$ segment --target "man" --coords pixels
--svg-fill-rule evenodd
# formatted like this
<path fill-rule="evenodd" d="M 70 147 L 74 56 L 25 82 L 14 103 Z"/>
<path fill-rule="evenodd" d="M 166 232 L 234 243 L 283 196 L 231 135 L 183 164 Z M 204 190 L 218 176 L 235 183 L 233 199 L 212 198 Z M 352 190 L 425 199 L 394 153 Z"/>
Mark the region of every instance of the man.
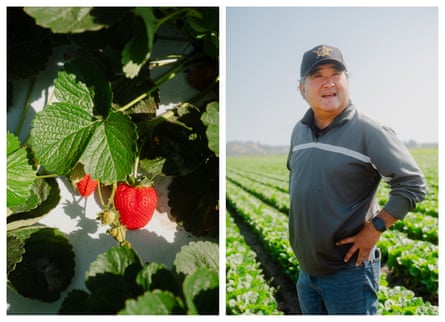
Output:
<path fill-rule="evenodd" d="M 303 314 L 376 314 L 380 267 L 380 256 L 376 244 L 382 233 L 398 220 L 403 219 L 407 212 L 415 208 L 417 203 L 425 197 L 425 179 L 416 163 L 404 145 L 389 128 L 383 126 L 359 112 L 350 100 L 347 70 L 340 49 L 330 46 L 320 45 L 304 53 L 301 66 L 299 90 L 310 108 L 293 129 L 287 166 L 290 171 L 289 191 L 291 200 L 289 222 L 290 242 L 300 264 L 300 273 L 297 285 L 298 297 Z M 382 210 L 378 210 L 375 195 L 382 176 L 391 188 L 389 200 Z"/>

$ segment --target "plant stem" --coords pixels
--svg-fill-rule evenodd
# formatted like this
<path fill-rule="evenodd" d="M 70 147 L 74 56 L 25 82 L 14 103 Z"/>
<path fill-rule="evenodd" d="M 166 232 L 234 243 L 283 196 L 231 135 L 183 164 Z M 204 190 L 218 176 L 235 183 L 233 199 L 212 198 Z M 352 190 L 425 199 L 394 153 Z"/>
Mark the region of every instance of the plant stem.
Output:
<path fill-rule="evenodd" d="M 137 156 L 136 156 L 134 165 L 133 174 L 134 178 L 137 178 L 138 174 L 138 166 L 140 157 L 140 153 L 139 151 Z"/>
<path fill-rule="evenodd" d="M 122 112 L 128 109 L 140 101 L 144 99 L 150 95 L 157 89 L 166 81 L 175 77 L 177 73 L 183 70 L 188 62 L 193 59 L 197 55 L 192 55 L 185 59 L 181 62 L 177 64 L 170 70 L 164 74 L 155 81 L 155 85 L 146 92 L 142 94 L 124 106 L 122 107 L 117 110 L 118 112 Z"/>
<path fill-rule="evenodd" d="M 157 29 L 164 23 L 175 16 L 183 12 L 189 11 L 190 9 L 188 8 L 184 8 L 186 9 L 181 9 L 172 13 L 169 15 L 159 20 L 156 26 L 156 30 Z"/>
<path fill-rule="evenodd" d="M 54 173 L 52 174 L 40 175 L 36 175 L 36 178 L 39 179 L 54 178 L 59 176 L 58 174 Z"/>
<path fill-rule="evenodd" d="M 118 184 L 114 183 L 113 182 L 112 191 L 108 200 L 107 207 L 108 208 L 114 208 L 114 197 L 117 186 L 117 185 Z"/>
<path fill-rule="evenodd" d="M 101 186 L 99 180 L 98 183 L 98 191 L 99 199 L 103 208 L 107 207 L 106 206 L 101 192 Z"/>
<path fill-rule="evenodd" d="M 34 76 L 31 80 L 30 86 L 28 92 L 27 98 L 25 102 L 24 110 L 23 111 L 17 128 L 15 132 L 15 135 L 18 136 L 23 126 L 25 120 L 28 113 L 31 99 L 31 97 L 35 84 L 36 80 Z"/>

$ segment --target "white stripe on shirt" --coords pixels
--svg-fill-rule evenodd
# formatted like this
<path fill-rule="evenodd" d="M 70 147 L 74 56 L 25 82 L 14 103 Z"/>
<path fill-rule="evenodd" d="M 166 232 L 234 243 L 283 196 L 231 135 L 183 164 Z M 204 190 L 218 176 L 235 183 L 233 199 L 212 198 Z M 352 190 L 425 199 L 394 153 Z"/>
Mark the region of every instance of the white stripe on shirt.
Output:
<path fill-rule="evenodd" d="M 348 156 L 366 163 L 368 163 L 372 164 L 370 157 L 366 155 L 350 149 L 343 147 L 324 143 L 314 142 L 309 142 L 311 143 L 306 143 L 298 145 L 293 146 L 292 151 L 293 152 L 305 149 L 314 148 L 322 150 L 331 152 L 338 153 Z"/>

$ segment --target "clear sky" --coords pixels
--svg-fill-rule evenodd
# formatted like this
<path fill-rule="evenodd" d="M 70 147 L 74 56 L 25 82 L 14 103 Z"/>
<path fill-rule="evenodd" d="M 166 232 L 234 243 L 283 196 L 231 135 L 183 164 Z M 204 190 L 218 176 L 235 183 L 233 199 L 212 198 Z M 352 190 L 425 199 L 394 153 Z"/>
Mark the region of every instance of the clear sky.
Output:
<path fill-rule="evenodd" d="M 438 7 L 226 7 L 226 141 L 251 141 L 275 145 L 288 145 L 292 128 L 309 107 L 298 91 L 299 70 L 303 52 L 319 44 L 327 44 L 341 48 L 350 76 L 351 100 L 360 110 L 394 130 L 403 141 L 414 140 L 418 142 L 438 142 Z"/>

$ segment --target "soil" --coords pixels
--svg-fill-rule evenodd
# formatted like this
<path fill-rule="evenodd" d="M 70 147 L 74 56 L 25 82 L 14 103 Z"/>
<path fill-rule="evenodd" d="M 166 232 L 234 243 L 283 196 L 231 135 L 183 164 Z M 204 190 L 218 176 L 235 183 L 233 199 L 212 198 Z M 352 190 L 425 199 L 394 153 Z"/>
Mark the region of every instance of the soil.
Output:
<path fill-rule="evenodd" d="M 264 249 L 260 240 L 250 228 L 236 215 L 236 211 L 230 210 L 231 213 L 234 217 L 235 222 L 239 228 L 241 234 L 251 248 L 257 255 L 257 260 L 261 265 L 266 279 L 271 281 L 271 285 L 277 290 L 275 295 L 278 305 L 278 309 L 287 315 L 302 314 L 299 306 L 295 284 L 284 272 L 281 268 Z"/>

